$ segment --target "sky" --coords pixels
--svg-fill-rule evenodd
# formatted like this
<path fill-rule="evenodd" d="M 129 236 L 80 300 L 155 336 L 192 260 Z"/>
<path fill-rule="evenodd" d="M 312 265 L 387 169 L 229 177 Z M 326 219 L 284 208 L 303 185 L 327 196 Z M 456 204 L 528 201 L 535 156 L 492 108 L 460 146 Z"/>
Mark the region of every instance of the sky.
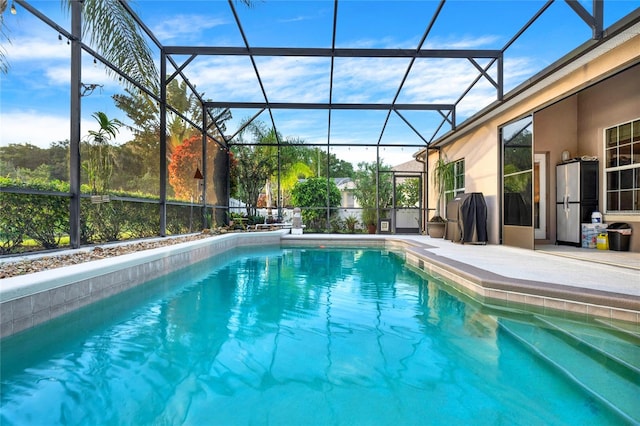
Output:
<path fill-rule="evenodd" d="M 409 59 L 337 58 L 334 63 L 333 81 L 330 77 L 331 62 L 329 58 L 290 57 L 256 57 L 255 62 L 268 102 L 324 103 L 330 100 L 340 103 L 391 103 L 396 96 L 398 103 L 455 103 L 480 73 L 468 59 L 417 59 L 398 93 L 398 89 L 410 64 Z M 179 1 L 139 0 L 131 3 L 133 9 L 164 46 L 244 46 L 243 33 L 251 47 L 297 47 L 328 48 L 332 47 L 334 2 L 327 0 L 286 1 L 274 0 L 253 1 L 249 7 L 239 2 L 232 3 L 244 32 L 239 31 L 230 3 L 221 0 Z M 18 143 L 29 143 L 42 147 L 69 138 L 69 46 L 63 37 L 16 4 L 17 14 L 3 13 L 4 31 L 12 42 L 1 41 L 10 67 L 8 73 L 0 76 L 0 146 Z M 286 138 L 296 138 L 311 144 L 333 144 L 336 155 L 350 161 L 354 153 L 341 145 L 384 144 L 384 151 L 399 153 L 395 145 L 424 146 L 424 142 L 451 130 L 438 111 L 406 111 L 390 114 L 385 126 L 386 111 L 272 110 L 277 131 Z M 445 3 L 422 48 L 427 49 L 502 49 L 514 35 L 545 3 L 537 0 L 464 1 L 450 0 Z M 335 48 L 417 48 L 439 4 L 435 1 L 367 1 L 341 0 L 338 4 Z M 504 85 L 507 92 L 589 39 L 592 31 L 565 2 L 557 0 L 506 50 L 504 58 Z M 197 56 L 185 69 L 185 75 L 207 99 L 224 102 L 264 102 L 264 95 L 249 58 L 241 56 Z M 82 98 L 82 136 L 97 126 L 90 115 L 99 110 L 126 123 L 128 119 L 115 107 L 111 95 L 123 92 L 121 84 L 106 73 L 104 65 L 83 53 L 82 83 L 102 85 Z M 486 78 L 481 78 L 456 106 L 456 119 L 459 123 L 496 99 L 496 90 Z M 28 2 L 68 31 L 70 19 L 60 0 Z M 605 28 L 637 8 L 636 0 L 605 0 Z M 256 114 L 257 110 L 232 110 L 233 120 L 227 124 L 228 134 L 234 134 L 241 121 Z M 131 139 L 131 133 L 123 127 L 115 142 L 123 143 Z M 271 126 L 271 117 L 264 111 L 257 119 Z M 400 148 L 403 157 L 409 155 L 419 148 Z M 498 71 L 495 65 L 487 72 L 495 79 Z M 476 59 L 479 66 L 486 66 L 488 59 Z M 187 57 L 175 56 L 176 63 L 182 64 Z M 590 12 L 592 1 L 581 1 Z M 153 48 L 154 54 L 159 65 L 159 49 Z"/>

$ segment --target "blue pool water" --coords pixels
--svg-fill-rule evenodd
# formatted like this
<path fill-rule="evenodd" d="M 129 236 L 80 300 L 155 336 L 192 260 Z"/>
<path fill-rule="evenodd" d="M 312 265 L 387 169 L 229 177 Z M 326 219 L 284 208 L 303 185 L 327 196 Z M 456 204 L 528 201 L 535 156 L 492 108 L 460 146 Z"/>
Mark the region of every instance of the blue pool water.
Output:
<path fill-rule="evenodd" d="M 609 368 L 588 350 L 560 347 L 531 323 L 531 314 L 493 311 L 453 296 L 451 289 L 405 265 L 401 254 L 368 249 L 278 248 L 256 250 L 235 250 L 1 341 L 0 423 L 4 425 L 403 425 L 581 425 L 633 423 L 626 407 L 634 402 L 628 391 L 640 389 L 637 377 L 622 368 Z M 614 348 L 618 357 L 637 362 L 637 342 L 596 327 L 559 318 L 557 323 L 575 335 L 589 336 L 590 343 Z M 583 387 L 556 366 L 542 352 L 557 351 L 557 361 L 573 365 L 593 359 L 604 371 L 579 380 L 601 381 L 609 392 Z M 586 363 L 577 370 L 596 370 Z M 537 344 L 534 351 L 526 342 Z"/>

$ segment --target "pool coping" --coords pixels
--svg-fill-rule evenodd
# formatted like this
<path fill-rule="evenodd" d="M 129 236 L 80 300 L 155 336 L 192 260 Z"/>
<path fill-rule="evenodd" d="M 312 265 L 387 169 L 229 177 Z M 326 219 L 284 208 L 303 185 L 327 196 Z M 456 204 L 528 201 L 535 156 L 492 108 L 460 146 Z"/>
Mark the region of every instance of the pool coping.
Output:
<path fill-rule="evenodd" d="M 239 246 L 279 245 L 284 246 L 302 245 L 351 246 L 372 246 L 403 250 L 408 264 L 441 279 L 461 292 L 483 303 L 500 303 L 508 306 L 527 305 L 555 311 L 564 311 L 607 319 L 640 324 L 640 297 L 528 280 L 510 278 L 432 253 L 424 249 L 433 247 L 425 243 L 383 235 L 360 237 L 352 235 L 290 235 L 288 230 L 225 234 L 173 245 L 0 280 L 0 338 L 6 337 L 131 288 L 155 278 Z"/>
<path fill-rule="evenodd" d="M 463 262 L 433 253 L 429 249 L 438 248 L 425 242 L 378 235 L 364 240 L 358 240 L 333 236 L 329 238 L 318 236 L 308 238 L 306 244 L 347 245 L 356 241 L 366 242 L 384 241 L 386 247 L 396 247 L 404 250 L 407 263 L 431 275 L 441 279 L 448 285 L 480 303 L 516 308 L 533 307 L 549 314 L 569 313 L 573 315 L 626 322 L 640 328 L 640 297 L 632 295 L 608 291 L 504 276 Z M 302 243 L 300 237 L 284 236 L 283 241 L 291 241 L 287 244 L 295 245 Z"/>
<path fill-rule="evenodd" d="M 237 233 L 224 234 L 201 239 L 83 263 L 0 280 L 0 338 L 6 337 L 134 287 L 156 278 L 240 246 L 279 245 L 281 236 L 287 231 L 269 231 L 265 232 Z"/>

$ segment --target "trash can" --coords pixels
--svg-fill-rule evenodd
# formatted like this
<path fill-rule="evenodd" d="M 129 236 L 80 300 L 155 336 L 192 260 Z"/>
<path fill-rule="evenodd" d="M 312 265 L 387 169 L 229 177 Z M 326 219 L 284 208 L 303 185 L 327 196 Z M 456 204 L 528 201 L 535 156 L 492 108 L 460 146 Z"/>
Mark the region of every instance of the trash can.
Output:
<path fill-rule="evenodd" d="M 609 250 L 622 251 L 629 251 L 630 239 L 631 234 L 632 230 L 630 225 L 626 223 L 613 223 L 608 225 L 607 229 Z"/>

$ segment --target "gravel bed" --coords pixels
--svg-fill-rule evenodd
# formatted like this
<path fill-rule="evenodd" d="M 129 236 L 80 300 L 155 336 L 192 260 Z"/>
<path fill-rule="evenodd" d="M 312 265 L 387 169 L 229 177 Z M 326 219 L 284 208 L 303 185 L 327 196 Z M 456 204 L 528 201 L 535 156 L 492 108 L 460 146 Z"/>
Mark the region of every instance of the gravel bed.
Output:
<path fill-rule="evenodd" d="M 60 254 L 42 255 L 35 254 L 31 255 L 21 255 L 15 260 L 8 259 L 4 260 L 0 263 L 0 279 L 23 275 L 86 262 L 96 260 L 122 255 L 139 251 L 157 248 L 200 239 L 212 237 L 212 233 L 203 233 L 180 237 L 171 237 L 150 241 L 146 241 L 97 246 L 87 249 L 79 249 L 70 253 L 68 250 Z"/>

